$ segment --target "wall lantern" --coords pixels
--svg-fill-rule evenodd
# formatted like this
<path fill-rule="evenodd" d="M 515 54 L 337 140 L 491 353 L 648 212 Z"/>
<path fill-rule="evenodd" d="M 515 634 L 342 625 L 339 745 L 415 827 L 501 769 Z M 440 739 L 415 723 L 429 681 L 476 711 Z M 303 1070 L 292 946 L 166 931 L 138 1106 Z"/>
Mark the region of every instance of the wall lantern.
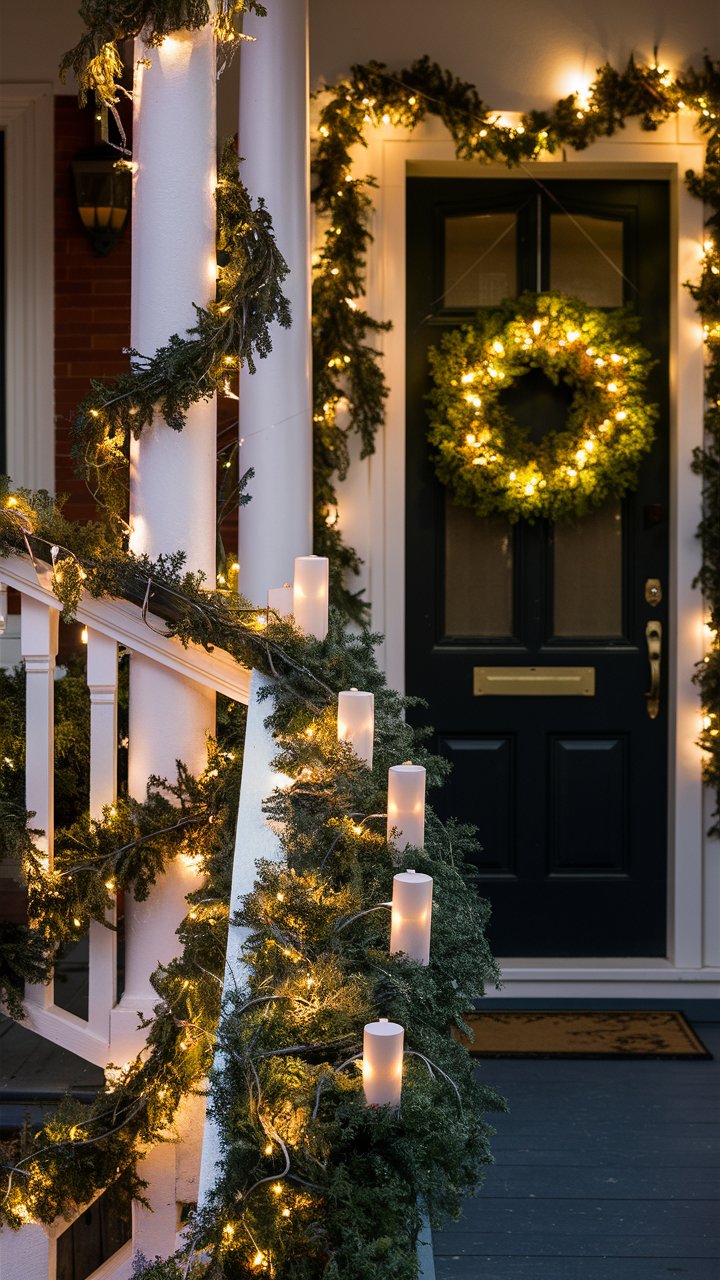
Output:
<path fill-rule="evenodd" d="M 106 256 L 113 247 L 126 222 L 130 208 L 132 189 L 132 171 L 128 162 L 118 158 L 115 151 L 101 146 L 93 152 L 80 156 L 71 163 L 75 187 L 75 199 L 79 215 L 96 254 Z"/>

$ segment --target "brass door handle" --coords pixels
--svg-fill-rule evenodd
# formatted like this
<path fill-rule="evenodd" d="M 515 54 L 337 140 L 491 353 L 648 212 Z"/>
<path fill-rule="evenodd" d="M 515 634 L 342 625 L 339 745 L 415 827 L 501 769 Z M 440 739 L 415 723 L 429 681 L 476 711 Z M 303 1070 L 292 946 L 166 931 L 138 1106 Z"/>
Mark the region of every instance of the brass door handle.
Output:
<path fill-rule="evenodd" d="M 655 719 L 658 715 L 660 704 L 661 657 L 662 639 L 662 625 L 660 621 L 652 620 L 646 624 L 646 637 L 651 680 L 650 689 L 646 694 L 647 706 L 647 711 L 650 718 Z"/>

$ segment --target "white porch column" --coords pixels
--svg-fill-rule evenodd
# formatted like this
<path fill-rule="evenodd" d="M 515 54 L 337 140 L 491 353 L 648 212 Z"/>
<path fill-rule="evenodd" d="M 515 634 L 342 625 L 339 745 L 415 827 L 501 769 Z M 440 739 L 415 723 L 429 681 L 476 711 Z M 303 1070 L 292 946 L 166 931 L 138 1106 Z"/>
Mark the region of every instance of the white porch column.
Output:
<path fill-rule="evenodd" d="M 292 581 L 294 557 L 312 552 L 312 446 L 310 286 L 308 0 L 273 0 L 264 19 L 249 14 L 244 21 L 244 32 L 257 38 L 242 45 L 240 80 L 239 153 L 245 158 L 241 174 L 253 200 L 264 197 L 272 217 L 277 243 L 291 270 L 284 287 L 292 307 L 292 329 L 273 328 L 271 355 L 259 362 L 254 376 L 243 370 L 240 381 L 240 435 L 244 440 L 239 456 L 241 473 L 253 466 L 255 475 L 248 488 L 253 500 L 239 513 L 239 588 L 255 603 L 265 605 L 268 588 Z"/>
<path fill-rule="evenodd" d="M 150 57 L 151 67 L 138 67 L 134 115 L 134 158 L 137 164 L 133 203 L 132 346 L 150 356 L 174 333 L 184 333 L 195 321 L 193 303 L 206 304 L 215 291 L 215 221 L 214 192 L 216 168 L 215 42 L 211 23 L 200 32 L 177 32 L 151 51 L 136 41 L 135 58 Z M 203 571 L 214 586 L 216 453 L 215 401 L 192 405 L 183 432 L 175 432 L 159 420 L 131 445 L 131 550 L 156 556 L 183 548 L 189 569 Z M 214 694 L 134 653 L 130 675 L 129 791 L 143 799 L 149 774 L 174 777 L 178 757 L 197 773 L 205 764 L 205 733 L 214 729 Z M 184 896 L 198 881 L 194 871 L 174 861 L 145 904 L 126 898 L 126 980 L 123 1006 L 134 1024 L 134 1011 L 156 1002 L 148 978 L 159 961 L 169 961 L 179 950 L 175 931 L 186 910 Z M 122 1039 L 122 1010 L 113 1015 L 113 1036 Z"/>

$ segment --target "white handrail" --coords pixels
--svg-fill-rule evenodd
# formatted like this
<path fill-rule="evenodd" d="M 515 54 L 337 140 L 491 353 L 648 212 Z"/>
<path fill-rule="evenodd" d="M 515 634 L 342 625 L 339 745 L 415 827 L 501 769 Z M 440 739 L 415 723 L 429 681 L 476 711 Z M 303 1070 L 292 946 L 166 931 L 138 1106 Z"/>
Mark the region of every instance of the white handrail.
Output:
<path fill-rule="evenodd" d="M 247 705 L 250 699 L 251 672 L 241 666 L 226 652 L 217 648 L 210 652 L 193 642 L 187 645 L 146 625 L 141 608 L 123 599 L 96 599 L 84 590 L 75 615 L 88 629 L 87 680 L 90 696 L 90 815 L 100 817 L 104 805 L 113 805 L 116 793 L 117 708 L 117 645 L 123 647 L 204 687 Z M 21 592 L 21 642 L 26 664 L 27 704 L 26 727 L 26 806 L 37 814 L 34 824 L 45 832 L 42 842 L 51 868 L 53 847 L 54 676 L 58 614 L 62 607 L 49 586 L 40 581 L 29 557 L 15 554 L 0 560 L 0 583 Z M 136 1003 L 128 1010 L 115 1003 L 116 946 L 114 934 L 95 921 L 90 927 L 88 1019 L 78 1018 L 55 1004 L 53 985 L 27 987 L 26 995 L 27 1025 L 53 1042 L 103 1067 L 120 1049 L 126 1058 L 140 1050 L 145 1035 L 137 1029 Z M 107 921 L 114 923 L 114 910 Z"/>
<path fill-rule="evenodd" d="M 133 652 L 137 652 L 208 688 L 247 705 L 250 694 L 250 671 L 242 667 L 225 651 L 216 648 L 210 653 L 201 646 L 190 642 L 186 649 L 178 639 L 158 634 L 143 621 L 141 611 L 135 604 L 119 599 L 95 599 L 87 592 L 83 592 L 77 611 L 78 620 L 122 644 Z M 19 555 L 12 555 L 0 561 L 0 581 L 55 609 L 62 607 L 52 591 L 40 585 L 30 560 Z"/>

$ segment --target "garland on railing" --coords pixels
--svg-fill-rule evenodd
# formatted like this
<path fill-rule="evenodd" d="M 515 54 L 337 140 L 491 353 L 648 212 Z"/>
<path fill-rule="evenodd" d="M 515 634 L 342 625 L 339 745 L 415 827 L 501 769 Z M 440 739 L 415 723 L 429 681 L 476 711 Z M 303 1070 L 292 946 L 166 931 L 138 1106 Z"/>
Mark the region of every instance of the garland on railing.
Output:
<path fill-rule="evenodd" d="M 546 111 L 530 111 L 511 125 L 481 100 L 475 87 L 452 76 L 426 57 L 393 74 L 380 62 L 353 66 L 348 77 L 324 91 L 314 165 L 316 206 L 327 222 L 314 285 L 316 390 L 314 413 L 320 445 L 316 449 L 316 536 L 318 545 L 352 568 L 354 552 L 342 544 L 334 479 L 346 466 L 349 433 L 360 431 L 364 454 L 372 453 L 387 391 L 377 354 L 366 345 L 366 335 L 383 327 L 357 305 L 365 286 L 365 261 L 370 232 L 372 182 L 353 178 L 352 148 L 365 143 L 370 127 L 395 125 L 412 130 L 428 116 L 438 116 L 447 127 L 460 160 L 503 161 L 512 167 L 568 147 L 580 151 L 599 138 L 614 135 L 632 117 L 648 132 L 680 112 L 692 115 L 707 144 L 704 174 L 686 173 L 687 188 L 710 208 L 701 285 L 690 287 L 704 320 L 708 363 L 706 445 L 695 453 L 694 467 L 703 477 L 704 515 L 700 530 L 704 562 L 699 577 L 709 612 L 709 653 L 696 675 L 706 716 L 700 742 L 706 752 L 706 778 L 716 790 L 717 815 L 720 820 L 720 439 L 720 95 L 720 63 L 706 56 L 701 70 L 691 69 L 678 76 L 659 64 L 644 67 L 631 58 L 623 72 L 604 64 L 585 95 L 570 94 Z M 357 596 L 343 601 L 356 617 L 364 606 Z"/>
<path fill-rule="evenodd" d="M 149 876 L 183 848 L 201 863 L 208 882 L 193 896 L 181 933 L 183 956 L 153 977 L 161 1001 L 149 1029 L 148 1049 L 129 1067 L 115 1072 L 90 1108 L 69 1100 L 7 1162 L 2 1215 L 11 1226 L 72 1212 L 124 1170 L 132 1170 L 144 1144 L 162 1140 L 180 1096 L 198 1086 L 219 1043 L 227 1063 L 215 1082 L 214 1114 L 223 1131 L 223 1162 L 210 1204 L 190 1224 L 190 1242 L 175 1274 L 206 1273 L 208 1252 L 217 1276 L 293 1275 L 414 1277 L 418 1194 L 435 1220 L 458 1209 L 489 1158 L 485 1110 L 502 1106 L 494 1093 L 475 1084 L 471 1059 L 449 1033 L 496 972 L 483 932 L 488 910 L 470 884 L 474 840 L 468 828 L 444 826 L 430 813 L 425 849 L 412 852 L 415 869 L 431 872 L 435 882 L 432 961 L 428 969 L 388 953 L 388 900 L 397 861 L 376 818 L 386 807 L 387 766 L 410 757 L 426 766 L 430 785 L 441 783 L 448 767 L 403 720 L 404 700 L 387 688 L 374 660 L 375 635 L 346 636 L 337 616 L 325 642 L 305 638 L 287 621 L 259 615 L 235 595 L 205 590 L 200 578 L 183 574 L 180 562 L 158 564 L 112 551 L 84 557 L 85 530 L 64 524 L 46 500 L 7 491 L 0 495 L 0 554 L 23 551 L 26 537 L 51 560 L 53 546 L 66 563 L 78 555 L 85 588 L 98 597 L 151 589 L 151 608 L 161 609 L 170 635 L 222 648 L 275 679 L 275 703 L 270 722 L 280 751 L 276 766 L 294 782 L 271 800 L 270 813 L 282 826 L 283 859 L 260 867 L 255 887 L 242 906 L 241 922 L 249 926 L 247 987 L 232 996 L 216 1033 L 225 951 L 241 748 L 228 749 L 227 734 L 196 783 L 181 772 L 180 808 L 162 802 L 153 789 L 144 813 L 130 802 L 96 824 L 83 818 L 57 841 L 63 868 L 47 875 L 37 854 L 30 858 L 34 886 L 29 919 L 51 935 L 73 936 L 89 917 L 103 919 L 110 889 L 138 874 L 143 822 L 157 842 Z M 379 1015 L 403 1020 L 409 1051 L 399 1117 L 366 1108 L 356 1066 L 364 1023 Z M 373 691 L 376 701 L 375 764 L 370 772 L 336 736 L 336 690 L 356 686 Z M 88 901 L 76 925 L 80 896 L 54 898 L 63 870 Z M 133 821 L 142 825 L 126 865 Z M 61 598 L 68 579 L 64 574 L 54 585 Z M 60 530 L 71 538 L 60 548 Z"/>
<path fill-rule="evenodd" d="M 71 69 L 78 80 L 81 106 L 85 104 L 91 91 L 99 104 L 112 107 L 118 102 L 124 68 L 119 46 L 123 41 L 141 36 L 148 49 L 159 46 L 166 37 L 180 30 L 200 30 L 210 21 L 212 12 L 209 0 L 82 0 L 79 11 L 87 29 L 77 44 L 62 57 L 60 73 L 63 79 Z M 267 9 L 257 0 L 215 0 L 213 21 L 216 38 L 230 57 L 238 41 L 250 38 L 242 33 L 242 15 L 250 11 L 264 16 Z"/>

